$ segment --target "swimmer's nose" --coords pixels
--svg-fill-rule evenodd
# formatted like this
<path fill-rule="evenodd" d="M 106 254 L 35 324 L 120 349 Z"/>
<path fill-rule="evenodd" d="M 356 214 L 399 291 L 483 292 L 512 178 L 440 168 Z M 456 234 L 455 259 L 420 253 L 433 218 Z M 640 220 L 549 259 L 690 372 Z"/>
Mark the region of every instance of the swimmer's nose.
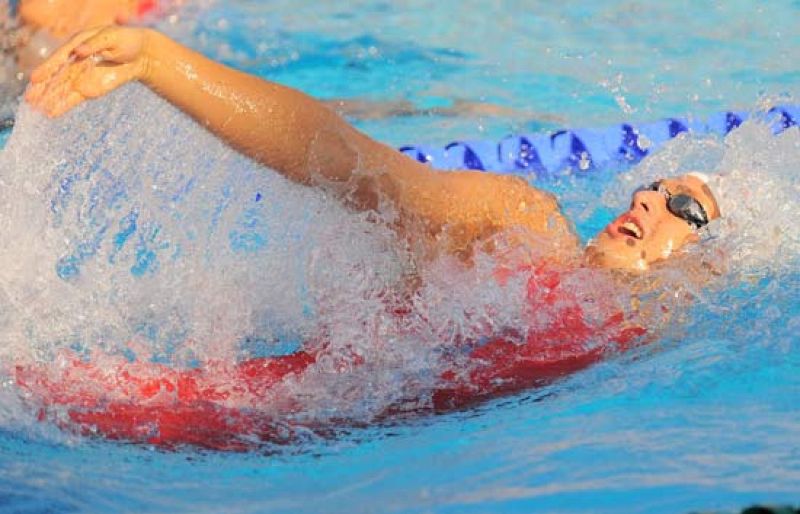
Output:
<path fill-rule="evenodd" d="M 661 193 L 654 191 L 638 191 L 633 195 L 632 209 L 641 211 L 649 215 L 656 214 L 660 205 L 665 204 L 663 195 Z"/>

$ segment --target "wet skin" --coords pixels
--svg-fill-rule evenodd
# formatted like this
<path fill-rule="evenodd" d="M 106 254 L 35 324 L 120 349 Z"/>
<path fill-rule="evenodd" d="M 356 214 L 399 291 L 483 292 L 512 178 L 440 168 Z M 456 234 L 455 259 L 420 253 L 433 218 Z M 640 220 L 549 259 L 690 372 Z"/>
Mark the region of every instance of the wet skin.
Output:
<path fill-rule="evenodd" d="M 667 207 L 667 196 L 661 191 L 641 190 L 633 194 L 630 208 L 605 227 L 586 248 L 586 259 L 590 264 L 610 268 L 638 270 L 647 270 L 653 263 L 664 260 L 682 249 L 688 244 L 699 240 L 696 228 L 686 221 L 673 214 Z M 661 183 L 670 194 L 688 194 L 702 205 L 710 220 L 718 218 L 720 214 L 717 204 L 709 188 L 697 177 L 690 175 L 685 175 L 662 180 Z"/>
<path fill-rule="evenodd" d="M 426 256 L 433 257 L 442 252 L 451 253 L 469 262 L 474 248 L 501 233 L 514 233 L 514 243 L 537 250 L 545 259 L 566 266 L 589 265 L 640 272 L 682 250 L 686 245 L 699 239 L 695 229 L 669 211 L 665 194 L 659 191 L 641 191 L 634 193 L 630 209 L 605 228 L 583 252 L 571 225 L 552 196 L 517 177 L 470 171 L 436 171 L 355 130 L 325 105 L 299 91 L 249 75 L 219 64 L 151 30 L 109 27 L 87 31 L 76 36 L 33 73 L 26 98 L 31 105 L 50 116 L 58 116 L 89 99 L 99 97 L 130 81 L 142 82 L 234 148 L 295 182 L 328 190 L 357 210 L 375 210 L 383 199 L 392 202 L 400 220 L 395 227 L 400 236 L 424 242 Z M 687 175 L 662 181 L 669 194 L 687 194 L 702 204 L 710 220 L 720 216 L 712 194 L 699 178 Z"/>

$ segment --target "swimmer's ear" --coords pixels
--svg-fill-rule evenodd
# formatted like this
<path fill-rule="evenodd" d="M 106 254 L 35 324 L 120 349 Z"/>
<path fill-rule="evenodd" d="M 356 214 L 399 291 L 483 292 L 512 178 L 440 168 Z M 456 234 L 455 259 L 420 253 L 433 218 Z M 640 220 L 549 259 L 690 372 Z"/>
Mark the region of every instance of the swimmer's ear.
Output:
<path fill-rule="evenodd" d="M 701 239 L 699 235 L 695 232 L 691 232 L 687 237 L 685 241 L 688 243 L 694 243 L 692 244 L 699 242 Z"/>

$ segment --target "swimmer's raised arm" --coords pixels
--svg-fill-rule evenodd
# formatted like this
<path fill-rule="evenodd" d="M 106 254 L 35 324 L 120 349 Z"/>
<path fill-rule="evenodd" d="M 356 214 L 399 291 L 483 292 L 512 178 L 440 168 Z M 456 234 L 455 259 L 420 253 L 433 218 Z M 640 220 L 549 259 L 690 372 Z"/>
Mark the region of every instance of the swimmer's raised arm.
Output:
<path fill-rule="evenodd" d="M 422 220 L 434 237 L 445 231 L 447 245 L 456 251 L 464 250 L 479 238 L 516 224 L 541 234 L 556 235 L 565 242 L 565 247 L 578 244 L 554 199 L 517 178 L 477 172 L 438 172 L 357 131 L 324 104 L 299 91 L 249 75 L 213 61 L 152 30 L 110 27 L 81 33 L 33 73 L 26 98 L 34 106 L 55 117 L 88 99 L 98 97 L 129 81 L 139 80 L 238 150 L 295 181 L 332 189 L 357 208 L 374 208 L 381 198 L 391 200 L 401 212 Z"/>
<path fill-rule="evenodd" d="M 139 29 L 108 28 L 81 33 L 32 74 L 33 85 L 26 98 L 51 116 L 58 116 L 87 99 L 100 96 L 129 81 L 139 80 L 246 155 L 300 182 L 312 182 L 315 172 L 325 179 L 346 181 L 357 168 L 384 167 L 421 170 L 395 151 L 360 134 L 329 109 L 301 92 L 233 69 L 205 57 L 155 31 Z"/>

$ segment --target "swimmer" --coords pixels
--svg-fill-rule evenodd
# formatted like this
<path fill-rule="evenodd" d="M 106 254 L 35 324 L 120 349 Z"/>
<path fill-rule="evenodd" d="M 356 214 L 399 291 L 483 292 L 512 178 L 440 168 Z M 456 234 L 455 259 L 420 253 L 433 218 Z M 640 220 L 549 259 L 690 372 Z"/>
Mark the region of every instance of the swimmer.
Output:
<path fill-rule="evenodd" d="M 518 177 L 473 171 L 437 171 L 357 131 L 324 104 L 296 90 L 255 77 L 214 62 L 150 29 L 110 27 L 81 32 L 33 72 L 26 100 L 48 116 L 60 116 L 85 101 L 102 96 L 132 80 L 142 82 L 234 148 L 297 183 L 325 190 L 356 210 L 392 212 L 391 225 L 399 238 L 414 250 L 420 266 L 443 255 L 453 255 L 469 266 L 478 252 L 501 252 L 497 244 L 505 235 L 509 243 L 539 256 L 529 262 L 526 301 L 533 306 L 549 305 L 553 317 L 525 335 L 488 334 L 479 341 L 465 342 L 464 352 L 444 355 L 440 373 L 429 393 L 427 407 L 441 412 L 550 382 L 640 343 L 651 321 L 645 309 L 637 310 L 637 319 L 631 320 L 613 304 L 588 321 L 581 296 L 560 285 L 562 269 L 599 268 L 618 270 L 613 276 L 635 277 L 662 263 L 673 262 L 683 266 L 692 259 L 674 259 L 700 240 L 699 230 L 721 215 L 705 176 L 695 173 L 644 184 L 633 193 L 630 208 L 609 224 L 584 249 L 554 197 Z M 256 407 L 273 399 L 272 390 L 290 376 L 302 377 L 328 356 L 324 340 L 285 356 L 256 358 L 237 363 L 210 364 L 196 370 L 178 371 L 154 363 L 140 362 L 106 366 L 75 360 L 64 366 L 16 366 L 17 384 L 40 399 L 42 407 L 65 407 L 69 420 L 60 422 L 86 433 L 156 444 L 190 444 L 223 449 L 241 448 L 244 441 L 275 439 L 273 418 Z M 287 412 L 276 410 L 278 425 L 298 407 L 288 401 Z M 385 416 L 404 409 L 404 405 L 386 405 Z M 402 319 L 402 308 L 392 313 Z"/>
<path fill-rule="evenodd" d="M 673 177 L 643 186 L 633 193 L 630 208 L 609 224 L 583 249 L 570 222 L 564 217 L 555 198 L 518 177 L 473 171 L 436 171 L 359 132 L 322 103 L 296 90 L 252 76 L 211 60 L 150 29 L 111 27 L 82 31 L 33 72 L 26 100 L 35 108 L 52 117 L 59 116 L 87 100 L 99 97 L 130 81 L 140 81 L 242 153 L 298 183 L 327 190 L 356 210 L 378 210 L 388 205 L 398 214 L 394 229 L 413 248 L 419 248 L 423 261 L 450 253 L 469 265 L 476 250 L 490 251 L 497 234 L 514 233 L 514 243 L 543 251 L 550 263 L 563 267 L 593 266 L 640 273 L 683 252 L 691 244 L 699 241 L 698 230 L 721 215 L 716 200 L 700 173 Z"/>

